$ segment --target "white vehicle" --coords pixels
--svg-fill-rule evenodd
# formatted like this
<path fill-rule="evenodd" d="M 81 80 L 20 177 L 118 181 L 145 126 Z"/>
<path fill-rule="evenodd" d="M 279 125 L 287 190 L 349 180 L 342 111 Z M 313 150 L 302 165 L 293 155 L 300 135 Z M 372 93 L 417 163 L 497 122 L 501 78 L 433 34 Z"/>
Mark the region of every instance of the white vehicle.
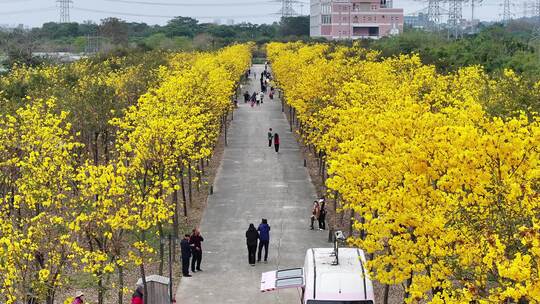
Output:
<path fill-rule="evenodd" d="M 307 250 L 304 267 L 280 270 L 262 273 L 261 282 L 261 292 L 265 292 L 288 288 L 300 288 L 302 296 L 301 304 L 375 304 L 373 286 L 365 268 L 366 259 L 363 251 L 357 248 L 338 248 L 336 244 L 333 248 L 312 248 Z"/>

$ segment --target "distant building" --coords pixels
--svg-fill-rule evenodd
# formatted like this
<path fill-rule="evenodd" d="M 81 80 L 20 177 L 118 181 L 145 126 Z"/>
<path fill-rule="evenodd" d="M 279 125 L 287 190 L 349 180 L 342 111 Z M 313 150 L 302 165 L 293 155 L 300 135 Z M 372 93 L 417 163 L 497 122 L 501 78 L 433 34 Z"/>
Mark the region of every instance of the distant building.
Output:
<path fill-rule="evenodd" d="M 234 19 L 227 19 L 227 25 L 234 25 L 235 23 Z"/>
<path fill-rule="evenodd" d="M 403 32 L 404 17 L 403 9 L 399 9 L 391 8 L 391 1 L 383 0 L 311 0 L 310 7 L 310 37 L 322 37 L 330 39 L 348 39 L 371 38 L 377 39 L 381 37 L 398 34 Z"/>
<path fill-rule="evenodd" d="M 428 14 L 422 13 L 418 13 L 418 15 L 409 15 L 404 17 L 404 24 L 410 26 L 414 28 L 422 29 L 429 28 L 432 22 L 431 23 L 428 17 Z"/>
<path fill-rule="evenodd" d="M 214 19 L 212 23 L 218 25 L 222 24 L 221 23 L 221 19 Z"/>

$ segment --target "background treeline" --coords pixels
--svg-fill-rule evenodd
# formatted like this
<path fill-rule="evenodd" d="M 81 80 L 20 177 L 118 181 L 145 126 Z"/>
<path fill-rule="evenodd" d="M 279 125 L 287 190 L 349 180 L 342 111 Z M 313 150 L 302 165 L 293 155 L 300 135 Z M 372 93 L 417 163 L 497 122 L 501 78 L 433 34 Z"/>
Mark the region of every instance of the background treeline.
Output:
<path fill-rule="evenodd" d="M 233 25 L 221 25 L 209 23 L 200 23 L 195 19 L 187 17 L 177 17 L 168 21 L 166 25 L 149 25 L 145 23 L 127 22 L 117 18 L 104 18 L 99 25 L 90 21 L 82 23 L 63 23 L 49 22 L 30 30 L 15 30 L 9 33 L 0 33 L 0 44 L 7 47 L 20 45 L 24 42 L 36 51 L 59 51 L 84 52 L 88 46 L 88 37 L 99 37 L 100 49 L 105 50 L 120 47 L 136 47 L 146 49 L 205 49 L 211 48 L 216 49 L 233 42 L 246 41 L 254 41 L 264 43 L 273 40 L 282 40 L 304 38 L 309 37 L 309 16 L 285 18 L 272 24 L 257 24 L 245 23 Z"/>
<path fill-rule="evenodd" d="M 450 72 L 466 66 L 475 65 L 482 65 L 487 72 L 499 72 L 506 68 L 511 69 L 519 73 L 539 79 L 540 75 L 540 38 L 535 32 L 533 23 L 522 20 L 512 22 L 507 25 L 497 24 L 482 26 L 477 34 L 468 35 L 461 39 L 449 40 L 445 31 L 439 33 L 420 30 L 410 29 L 401 35 L 385 39 L 378 40 L 364 41 L 363 46 L 381 51 L 383 58 L 401 54 L 419 53 L 424 64 L 435 65 L 440 72 Z"/>

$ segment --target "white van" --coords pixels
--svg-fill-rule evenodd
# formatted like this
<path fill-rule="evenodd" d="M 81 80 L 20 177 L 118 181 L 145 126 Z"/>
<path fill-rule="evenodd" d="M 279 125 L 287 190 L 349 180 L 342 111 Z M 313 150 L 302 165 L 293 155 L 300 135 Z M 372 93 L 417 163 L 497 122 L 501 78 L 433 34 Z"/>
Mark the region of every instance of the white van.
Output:
<path fill-rule="evenodd" d="M 292 288 L 301 288 L 302 298 L 300 303 L 305 304 L 375 304 L 373 286 L 365 268 L 366 259 L 363 251 L 357 248 L 335 248 L 314 248 L 307 250 L 304 267 L 280 270 L 262 273 L 261 282 L 261 293 L 279 289 Z"/>

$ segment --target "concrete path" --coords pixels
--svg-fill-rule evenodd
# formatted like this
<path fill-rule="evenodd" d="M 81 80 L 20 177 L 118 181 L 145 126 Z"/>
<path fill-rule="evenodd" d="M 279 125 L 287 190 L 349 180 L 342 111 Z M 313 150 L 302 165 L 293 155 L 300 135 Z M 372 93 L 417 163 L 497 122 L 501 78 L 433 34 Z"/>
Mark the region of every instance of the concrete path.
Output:
<path fill-rule="evenodd" d="M 304 167 L 300 149 L 291 132 L 277 96 L 271 101 L 267 94 L 263 106 L 251 108 L 241 97 L 228 134 L 228 146 L 225 150 L 223 160 L 218 170 L 214 188 L 214 194 L 209 197 L 207 209 L 202 220 L 201 231 L 205 240 L 203 247 L 202 272 L 197 272 L 190 278 L 183 278 L 177 292 L 176 301 L 183 304 L 248 303 L 266 304 L 273 303 L 300 303 L 300 297 L 297 290 L 286 290 L 278 292 L 259 293 L 260 277 L 262 272 L 285 268 L 303 266 L 306 249 L 313 247 L 331 247 L 326 241 L 328 232 L 309 230 L 309 217 L 313 200 L 316 198 L 316 192 Z M 250 222 L 258 225 L 263 217 L 268 219 L 271 229 L 269 264 L 260 263 L 253 267 L 248 264 L 245 234 Z M 270 126 L 280 135 L 281 145 L 279 154 L 267 146 L 267 131 Z M 259 76 L 265 66 L 257 65 L 252 68 L 259 75 L 257 79 L 251 78 L 249 92 L 260 91 Z"/>

